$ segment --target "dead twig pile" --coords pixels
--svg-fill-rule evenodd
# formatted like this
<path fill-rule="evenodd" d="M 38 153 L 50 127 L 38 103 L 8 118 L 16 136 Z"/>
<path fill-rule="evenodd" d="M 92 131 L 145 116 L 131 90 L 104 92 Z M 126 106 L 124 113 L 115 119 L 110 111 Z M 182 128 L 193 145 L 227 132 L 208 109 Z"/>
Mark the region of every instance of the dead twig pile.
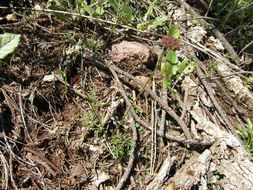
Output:
<path fill-rule="evenodd" d="M 6 10 L 3 3 L 0 8 L 5 13 L 16 15 L 16 19 L 1 24 L 2 31 L 22 34 L 21 44 L 12 58 L 8 57 L 0 69 L 1 74 L 0 107 L 0 172 L 2 177 L 0 183 L 1 189 L 153 189 L 248 189 L 253 189 L 253 162 L 236 131 L 238 125 L 243 125 L 248 118 L 253 118 L 253 92 L 244 84 L 240 57 L 217 28 L 207 35 L 206 27 L 215 27 L 203 19 L 197 24 L 192 22 L 193 18 L 202 18 L 185 1 L 177 0 L 178 4 L 168 2 L 168 22 L 178 22 L 182 34 L 178 40 L 155 32 L 142 31 L 133 27 L 104 19 L 65 11 L 56 11 L 51 9 L 15 7 Z M 179 59 L 188 59 L 189 72 L 184 71 L 178 76 L 171 77 L 171 84 L 168 89 L 164 84 L 165 77 L 160 68 L 164 61 L 164 53 L 170 49 L 177 52 Z M 62 21 L 56 14 L 71 17 L 71 22 Z M 234 59 L 229 59 L 224 55 L 224 51 L 230 52 Z M 216 65 L 211 69 L 209 63 Z"/>

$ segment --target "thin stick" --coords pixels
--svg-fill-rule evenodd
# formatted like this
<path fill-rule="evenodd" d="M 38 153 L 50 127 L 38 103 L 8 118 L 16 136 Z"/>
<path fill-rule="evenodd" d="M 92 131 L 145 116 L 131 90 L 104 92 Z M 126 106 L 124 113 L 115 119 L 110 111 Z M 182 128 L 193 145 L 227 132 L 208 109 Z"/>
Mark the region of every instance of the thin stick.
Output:
<path fill-rule="evenodd" d="M 160 127 L 160 131 L 165 134 L 166 132 L 165 126 L 166 122 L 166 111 L 164 110 L 162 110 L 161 116 Z M 163 100 L 165 105 L 168 106 L 167 97 L 167 88 L 163 87 L 162 90 L 162 100 Z M 161 141 L 162 145 L 165 145 L 164 140 L 164 139 Z"/>
<path fill-rule="evenodd" d="M 132 145 L 133 145 L 130 158 L 128 162 L 128 164 L 127 168 L 124 173 L 118 184 L 116 188 L 116 190 L 120 190 L 124 187 L 125 183 L 129 178 L 131 172 L 133 168 L 135 158 L 135 154 L 136 150 L 138 137 L 137 133 L 137 129 L 136 129 L 134 120 L 133 119 L 132 112 L 134 112 L 133 108 L 131 107 L 129 115 L 131 116 L 130 123 L 131 129 L 132 127 L 133 135 L 133 140 Z M 132 106 L 131 105 L 131 103 L 129 99 L 126 94 L 125 90 L 123 89 L 123 85 L 120 81 L 115 71 L 111 68 L 109 68 L 114 78 L 114 80 L 118 87 L 121 93 L 125 100 L 128 107 Z"/>
<path fill-rule="evenodd" d="M 136 129 L 134 120 L 132 119 L 130 121 L 130 125 L 133 131 L 132 138 L 133 142 L 132 140 L 132 148 L 130 158 L 128 162 L 128 165 L 125 171 L 118 184 L 116 188 L 116 190 L 121 190 L 124 186 L 126 181 L 129 179 L 130 175 L 131 172 L 134 166 L 135 157 L 136 153 L 138 137 L 137 133 L 137 129 Z M 133 118 L 130 112 L 130 117 Z"/>
<path fill-rule="evenodd" d="M 91 64 L 105 71 L 110 71 L 110 69 L 112 69 L 116 71 L 117 73 L 121 74 L 130 79 L 143 89 L 146 90 L 153 100 L 156 100 L 161 108 L 165 110 L 178 124 L 182 129 L 187 139 L 191 139 L 192 138 L 189 130 L 187 126 L 184 122 L 185 121 L 180 120 L 180 118 L 172 108 L 167 105 L 165 105 L 162 99 L 155 93 L 146 86 L 132 75 L 124 71 L 117 67 L 112 64 L 110 64 L 106 61 L 101 61 L 97 59 L 93 58 L 94 59 L 88 58 L 87 61 Z"/>
<path fill-rule="evenodd" d="M 233 57 L 236 64 L 239 64 L 240 62 L 240 60 L 233 47 L 226 39 L 222 33 L 216 28 L 214 28 L 213 31 L 212 31 L 216 38 L 218 38 L 223 44 L 226 49 Z M 200 16 L 199 15 L 185 0 L 175 0 L 188 11 L 196 17 Z M 209 26 L 211 24 L 209 23 L 208 23 L 204 20 L 200 20 L 201 24 L 205 27 Z M 212 27 L 214 26 L 212 25 L 211 25 Z M 211 2 L 212 4 L 212 1 Z"/>
<path fill-rule="evenodd" d="M 153 100 L 152 103 L 152 111 L 151 109 L 152 116 L 151 120 L 152 130 L 151 141 L 152 139 L 151 152 L 151 160 L 150 169 L 150 173 L 152 176 L 154 171 L 156 158 L 157 142 L 156 137 L 157 133 L 156 135 L 157 129 L 157 117 L 158 119 L 157 112 L 157 102 Z M 153 84 L 152 86 L 154 93 L 155 91 L 155 85 L 153 80 Z"/>
<path fill-rule="evenodd" d="M 7 189 L 9 185 L 8 185 L 9 183 L 9 179 L 8 175 L 9 173 L 8 164 L 1 150 L 0 153 L 1 164 L 3 168 L 2 173 L 2 187 L 3 189 Z M 4 180 L 4 184 L 3 182 Z"/>
<path fill-rule="evenodd" d="M 252 41 L 249 43 L 243 48 L 241 50 L 238 54 L 239 55 L 246 49 L 253 44 L 253 41 Z"/>
<path fill-rule="evenodd" d="M 170 135 L 166 134 L 165 134 L 159 130 L 158 132 L 157 130 L 157 135 L 161 136 L 159 137 L 164 137 L 168 139 L 169 140 L 185 144 L 187 144 L 195 146 L 209 146 L 213 144 L 213 142 L 209 141 L 201 140 L 201 141 L 193 139 L 186 139 Z M 152 131 L 152 127 L 145 121 L 140 119 L 138 115 L 137 115 L 133 109 L 134 108 L 130 108 L 130 110 L 131 114 L 136 122 L 139 123 L 145 128 L 151 131 Z M 130 107 L 131 103 L 128 97 L 126 95 L 125 97 L 123 96 L 126 102 Z M 109 66 L 110 70 L 114 70 L 114 69 L 110 67 Z M 116 71 L 115 69 L 114 73 Z"/>
<path fill-rule="evenodd" d="M 205 79 L 201 78 L 204 74 L 201 70 L 199 66 L 200 65 L 196 65 L 196 69 L 198 77 L 199 77 L 201 82 L 205 88 L 212 102 L 220 116 L 225 124 L 226 127 L 228 131 L 233 133 L 234 135 L 235 133 L 235 131 L 233 127 L 227 117 L 226 114 L 219 104 L 214 96 L 213 91 L 210 86 Z"/>
<path fill-rule="evenodd" d="M 202 140 L 194 139 L 187 139 L 178 137 L 173 135 L 165 134 L 159 130 L 158 132 L 157 130 L 157 135 L 161 137 L 166 138 L 168 140 L 173 141 L 187 145 L 196 146 L 210 146 L 214 143 L 211 141 Z M 134 112 L 132 112 L 132 116 L 134 117 L 135 121 L 139 123 L 145 128 L 151 131 L 152 129 L 152 127 L 145 121 L 139 118 L 139 116 Z"/>
<path fill-rule="evenodd" d="M 153 100 L 156 100 L 160 107 L 166 111 L 178 124 L 182 129 L 187 139 L 191 139 L 191 135 L 189 130 L 185 123 L 180 118 L 174 111 L 172 108 L 167 105 L 165 105 L 163 100 L 154 92 L 147 87 L 146 87 L 138 80 L 135 77 L 128 73 L 124 71 L 113 65 L 109 65 L 109 69 L 110 67 L 112 68 L 117 72 L 131 79 L 132 80 L 147 91 Z"/>
<path fill-rule="evenodd" d="M 216 28 L 215 27 L 212 31 L 215 36 L 216 37 L 221 41 L 225 48 L 233 58 L 236 64 L 239 64 L 240 62 L 240 60 L 232 45 L 228 42 L 224 35 Z"/>
<path fill-rule="evenodd" d="M 84 18 L 98 22 L 107 24 L 120 27 L 128 30 L 132 30 L 138 32 L 148 34 L 162 37 L 164 35 L 159 35 L 158 33 L 154 33 L 145 31 L 139 30 L 135 28 L 125 25 L 110 21 L 101 19 L 102 18 L 98 18 L 90 16 L 77 13 L 75 13 L 64 11 L 59 10 L 45 9 L 39 9 L 23 7 L 12 7 L 12 9 L 21 10 L 27 10 L 39 12 L 53 13 L 57 13 L 67 15 Z M 10 7 L 2 6 L 0 6 L 0 9 L 10 9 Z"/>

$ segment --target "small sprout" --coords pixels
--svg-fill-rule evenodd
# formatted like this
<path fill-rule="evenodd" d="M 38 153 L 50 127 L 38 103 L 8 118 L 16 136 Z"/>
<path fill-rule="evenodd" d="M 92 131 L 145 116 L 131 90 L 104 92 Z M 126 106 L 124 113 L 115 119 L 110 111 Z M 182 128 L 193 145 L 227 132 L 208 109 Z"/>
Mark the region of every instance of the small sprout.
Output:
<path fill-rule="evenodd" d="M 130 156 L 131 151 L 132 147 L 132 143 L 131 138 L 128 134 L 115 134 L 117 135 L 113 136 L 109 144 L 113 154 L 116 158 L 121 160 L 126 158 Z"/>
<path fill-rule="evenodd" d="M 175 24 L 173 25 L 172 26 L 169 30 L 169 35 L 177 39 L 178 37 L 179 39 L 180 34 L 180 30 L 178 26 L 178 25 Z"/>
<path fill-rule="evenodd" d="M 177 65 L 178 63 L 178 58 L 175 52 L 176 51 L 168 50 L 166 56 L 167 61 L 171 64 L 173 65 Z"/>
<path fill-rule="evenodd" d="M 248 118 L 246 120 L 247 123 L 246 126 L 238 126 L 238 128 L 237 132 L 241 137 L 248 151 L 252 154 L 253 154 L 253 125 L 252 121 Z"/>
<path fill-rule="evenodd" d="M 166 88 L 170 87 L 173 76 L 177 76 L 178 81 L 179 80 L 181 80 L 183 75 L 193 72 L 194 68 L 193 62 L 188 61 L 188 59 L 184 59 L 183 61 L 179 61 L 179 60 L 174 50 L 167 50 L 166 56 L 166 60 L 161 64 L 161 71 L 163 74 L 164 75 L 163 86 Z"/>

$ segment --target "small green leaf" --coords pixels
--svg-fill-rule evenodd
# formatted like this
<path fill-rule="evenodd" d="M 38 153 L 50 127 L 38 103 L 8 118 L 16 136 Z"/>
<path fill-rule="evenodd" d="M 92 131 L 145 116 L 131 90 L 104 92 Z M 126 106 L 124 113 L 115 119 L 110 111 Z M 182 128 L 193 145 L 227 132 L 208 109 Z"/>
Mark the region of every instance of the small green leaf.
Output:
<path fill-rule="evenodd" d="M 248 137 L 248 133 L 244 130 L 246 129 L 244 129 L 240 126 L 238 126 L 238 132 L 242 137 L 243 139 L 247 139 Z"/>
<path fill-rule="evenodd" d="M 20 35 L 13 34 L 9 33 L 5 33 L 0 36 L 0 59 L 6 58 L 5 57 L 9 54 L 10 54 L 15 50 L 18 45 L 20 41 Z"/>
<path fill-rule="evenodd" d="M 251 130 L 253 130 L 253 125 L 250 119 L 248 117 L 246 120 L 248 128 Z"/>
<path fill-rule="evenodd" d="M 169 30 L 169 35 L 175 38 L 179 38 L 180 34 L 180 30 L 178 26 L 179 25 L 174 24 Z"/>
<path fill-rule="evenodd" d="M 187 66 L 188 62 L 188 61 L 189 60 L 185 59 L 178 65 L 178 72 L 180 75 L 183 74 L 183 73 Z"/>
<path fill-rule="evenodd" d="M 131 22 L 134 18 L 132 11 L 132 10 L 127 4 L 123 3 L 121 8 L 122 14 L 123 17 L 126 18 L 129 23 L 131 23 Z"/>
<path fill-rule="evenodd" d="M 166 88 L 168 88 L 171 84 L 172 79 L 174 75 L 176 75 L 178 68 L 178 66 L 177 65 L 173 65 L 167 62 L 165 62 L 161 64 L 161 71 L 163 74 L 164 75 L 163 80 L 163 86 Z"/>
<path fill-rule="evenodd" d="M 167 62 L 163 62 L 161 65 L 161 71 L 163 74 L 164 75 L 163 80 L 163 87 L 168 88 L 170 86 L 171 82 L 172 74 L 171 69 L 171 65 Z"/>
<path fill-rule="evenodd" d="M 171 78 L 166 78 L 164 79 L 163 80 L 163 87 L 165 88 L 169 88 L 171 85 Z"/>
<path fill-rule="evenodd" d="M 250 85 L 253 85 L 253 77 L 248 77 L 247 79 L 247 83 Z"/>
<path fill-rule="evenodd" d="M 95 11 L 96 11 L 97 14 L 101 16 L 102 15 L 103 15 L 105 11 L 103 6 L 98 6 L 100 7 L 97 7 Z"/>
<path fill-rule="evenodd" d="M 95 16 L 96 15 L 96 11 L 93 9 L 88 5 L 85 5 L 84 3 L 83 7 L 86 12 L 91 16 Z"/>
<path fill-rule="evenodd" d="M 143 31 L 147 30 L 147 29 L 151 24 L 152 26 L 152 21 L 148 21 L 144 22 L 137 24 L 137 29 Z"/>
<path fill-rule="evenodd" d="M 167 73 L 168 69 L 168 63 L 164 63 L 164 61 L 161 65 L 161 72 L 165 74 Z"/>
<path fill-rule="evenodd" d="M 115 10 L 113 11 L 117 11 L 119 8 L 118 7 L 120 3 L 121 2 L 119 2 L 116 0 L 109 0 L 110 7 L 111 7 Z"/>
<path fill-rule="evenodd" d="M 119 20 L 123 21 L 124 23 L 131 24 L 131 23 L 134 18 L 133 11 L 131 7 L 126 3 L 122 0 L 110 0 L 109 2 L 110 6 L 118 16 L 117 16 Z"/>
<path fill-rule="evenodd" d="M 168 17 L 166 16 L 162 16 L 164 17 L 157 17 L 157 18 L 152 20 L 148 20 L 144 22 L 138 24 L 137 27 L 138 30 L 143 30 L 141 31 L 150 30 L 156 28 L 159 26 L 162 27 L 164 27 L 166 31 L 166 25 L 165 27 L 166 22 L 168 19 Z"/>
<path fill-rule="evenodd" d="M 34 97 L 34 93 L 31 93 L 28 99 L 28 100 L 33 104 L 35 96 Z"/>
<path fill-rule="evenodd" d="M 178 58 L 175 52 L 176 51 L 170 50 L 168 50 L 167 53 L 166 57 L 168 62 L 173 65 L 179 64 L 178 63 Z"/>
<path fill-rule="evenodd" d="M 179 68 L 177 64 L 173 65 L 174 64 L 168 64 L 170 65 L 169 70 L 170 74 L 173 76 L 175 76 L 177 74 L 178 70 L 178 68 Z"/>
<path fill-rule="evenodd" d="M 166 22 L 168 19 L 168 17 L 166 16 L 161 16 L 163 17 L 158 17 L 153 21 L 151 25 L 148 26 L 148 30 L 154 28 L 158 27 L 159 26 L 164 26 Z"/>
<path fill-rule="evenodd" d="M 149 16 L 153 14 L 154 7 L 157 1 L 158 0 L 153 0 L 155 1 L 151 2 L 151 4 L 150 4 L 148 9 L 145 15 L 144 16 L 143 20 L 146 21 L 147 21 Z"/>

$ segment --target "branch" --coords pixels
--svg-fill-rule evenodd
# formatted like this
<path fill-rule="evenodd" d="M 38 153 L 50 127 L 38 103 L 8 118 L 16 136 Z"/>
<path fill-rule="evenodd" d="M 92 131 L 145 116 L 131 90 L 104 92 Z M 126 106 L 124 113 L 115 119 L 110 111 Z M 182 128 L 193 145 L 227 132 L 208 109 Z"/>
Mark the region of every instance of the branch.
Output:
<path fill-rule="evenodd" d="M 111 68 L 109 68 L 114 78 L 114 80 L 118 87 L 121 93 L 125 100 L 128 107 L 131 107 L 130 113 L 129 114 L 131 117 L 130 121 L 130 125 L 132 129 L 133 133 L 133 145 L 130 158 L 128 162 L 128 164 L 127 168 L 124 173 L 118 184 L 116 188 L 116 190 L 120 190 L 124 187 L 125 183 L 129 178 L 133 167 L 135 158 L 135 154 L 136 150 L 138 137 L 137 136 L 137 129 L 136 129 L 132 114 L 134 111 L 131 103 L 129 99 L 126 94 L 125 90 L 123 89 L 123 85 L 120 81 L 115 71 Z"/>

